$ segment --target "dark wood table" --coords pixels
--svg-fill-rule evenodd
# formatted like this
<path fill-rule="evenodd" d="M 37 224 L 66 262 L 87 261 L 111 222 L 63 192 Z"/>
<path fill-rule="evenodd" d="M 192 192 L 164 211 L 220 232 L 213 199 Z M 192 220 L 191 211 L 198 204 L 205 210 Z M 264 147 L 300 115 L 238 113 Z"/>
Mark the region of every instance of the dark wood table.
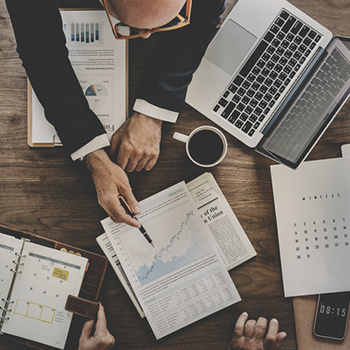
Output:
<path fill-rule="evenodd" d="M 211 170 L 257 252 L 257 256 L 229 272 L 243 300 L 236 304 L 160 340 L 156 340 L 146 320 L 140 318 L 110 265 L 99 298 L 105 306 L 109 329 L 116 339 L 115 349 L 160 349 L 169 350 L 200 349 L 216 350 L 228 348 L 238 314 L 246 310 L 253 319 L 262 316 L 279 318 L 280 328 L 289 334 L 283 344 L 283 349 L 297 349 L 296 342 L 292 300 L 283 296 L 280 262 L 269 166 L 274 163 L 250 149 L 225 132 L 229 146 L 227 156 L 221 164 Z M 31 149 L 27 144 L 27 77 L 16 52 L 16 44 L 4 0 L 0 1 L 0 223 L 17 229 L 29 231 L 95 252 L 103 254 L 94 239 L 104 231 L 99 221 L 107 216 L 97 202 L 93 183 L 83 163 L 71 161 L 62 148 Z M 188 133 L 197 126 L 214 124 L 186 104 L 176 124 L 164 124 L 160 158 L 151 172 L 130 173 L 129 177 L 136 197 L 141 200 L 182 180 L 189 181 L 205 171 L 191 163 L 187 157 L 183 145 L 171 138 L 175 131 Z M 350 35 L 350 3 L 346 0 L 292 0 L 291 2 L 328 28 L 335 34 Z M 340 157 L 340 145 L 350 142 L 350 101 L 343 108 L 308 157 L 309 160 Z M 137 39 L 130 42 L 130 60 L 129 103 L 132 107 L 140 81 L 146 68 L 146 62 L 157 40 L 156 35 L 147 40 Z M 24 349 L 20 345 L 4 340 L 0 338 L 0 349 Z M 71 330 L 73 337 L 67 343 L 67 349 L 75 349 L 77 345 L 73 338 L 81 333 L 77 326 Z M 228 12 L 235 1 L 227 7 Z"/>

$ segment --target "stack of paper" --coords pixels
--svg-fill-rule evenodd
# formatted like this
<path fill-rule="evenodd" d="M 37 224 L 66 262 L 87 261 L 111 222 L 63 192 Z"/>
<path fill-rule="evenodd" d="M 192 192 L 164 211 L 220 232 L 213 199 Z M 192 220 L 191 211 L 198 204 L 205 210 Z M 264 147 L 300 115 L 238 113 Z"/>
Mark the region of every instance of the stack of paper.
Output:
<path fill-rule="evenodd" d="M 96 239 L 113 264 L 118 275 L 141 315 L 145 314 L 157 339 L 165 336 L 179 329 L 241 300 L 239 295 L 226 269 L 231 268 L 256 255 L 254 250 L 211 174 L 206 173 L 187 185 L 183 182 L 169 188 L 141 202 L 142 213 L 137 217 L 151 237 L 155 246 L 150 245 L 139 230 L 123 224 L 116 224 L 109 218 L 101 221 L 106 233 Z M 121 265 L 118 269 L 117 257 Z M 122 279 L 124 270 L 126 278 Z"/>

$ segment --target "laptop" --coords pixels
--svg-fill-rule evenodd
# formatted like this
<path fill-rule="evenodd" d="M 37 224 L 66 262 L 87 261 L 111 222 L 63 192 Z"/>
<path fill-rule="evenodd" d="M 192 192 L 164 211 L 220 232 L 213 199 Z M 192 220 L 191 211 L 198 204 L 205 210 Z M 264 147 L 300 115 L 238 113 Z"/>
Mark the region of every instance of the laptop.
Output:
<path fill-rule="evenodd" d="M 223 23 L 210 44 L 202 61 L 189 86 L 186 101 L 190 105 L 238 139 L 258 152 L 280 163 L 296 169 L 306 157 L 348 98 L 350 91 L 350 38 L 339 36 L 332 37 L 331 32 L 285 0 L 239 0 Z"/>

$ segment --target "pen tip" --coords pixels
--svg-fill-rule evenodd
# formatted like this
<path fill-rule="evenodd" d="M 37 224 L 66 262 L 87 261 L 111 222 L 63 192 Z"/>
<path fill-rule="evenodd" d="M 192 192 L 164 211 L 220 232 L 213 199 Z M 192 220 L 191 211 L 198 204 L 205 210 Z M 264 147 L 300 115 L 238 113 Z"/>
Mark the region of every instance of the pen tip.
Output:
<path fill-rule="evenodd" d="M 155 249 L 155 247 L 153 243 L 152 241 L 151 244 Z"/>

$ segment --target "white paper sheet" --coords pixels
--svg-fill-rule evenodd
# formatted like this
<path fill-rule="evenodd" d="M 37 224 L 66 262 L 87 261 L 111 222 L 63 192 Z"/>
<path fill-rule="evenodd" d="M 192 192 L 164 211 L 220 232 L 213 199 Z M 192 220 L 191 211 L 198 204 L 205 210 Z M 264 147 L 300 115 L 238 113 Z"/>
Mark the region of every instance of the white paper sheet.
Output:
<path fill-rule="evenodd" d="M 350 157 L 350 144 L 345 144 L 341 146 L 341 150 L 343 158 L 344 157 Z"/>
<path fill-rule="evenodd" d="M 186 184 L 182 182 L 167 189 L 141 202 L 142 213 L 138 217 L 153 240 L 155 248 L 150 245 L 138 229 L 122 224 L 115 224 L 109 217 L 101 222 L 115 250 L 152 329 L 157 339 L 161 338 L 198 320 L 241 300 L 239 295 L 225 267 L 214 246 L 210 235 L 201 219 L 191 196 L 188 191 Z"/>
<path fill-rule="evenodd" d="M 350 179 L 350 158 L 337 158 L 333 159 L 305 162 L 295 171 L 281 165 L 271 165 L 271 172 L 281 261 L 285 297 L 346 291 L 350 290 L 350 193 L 349 189 Z"/>

